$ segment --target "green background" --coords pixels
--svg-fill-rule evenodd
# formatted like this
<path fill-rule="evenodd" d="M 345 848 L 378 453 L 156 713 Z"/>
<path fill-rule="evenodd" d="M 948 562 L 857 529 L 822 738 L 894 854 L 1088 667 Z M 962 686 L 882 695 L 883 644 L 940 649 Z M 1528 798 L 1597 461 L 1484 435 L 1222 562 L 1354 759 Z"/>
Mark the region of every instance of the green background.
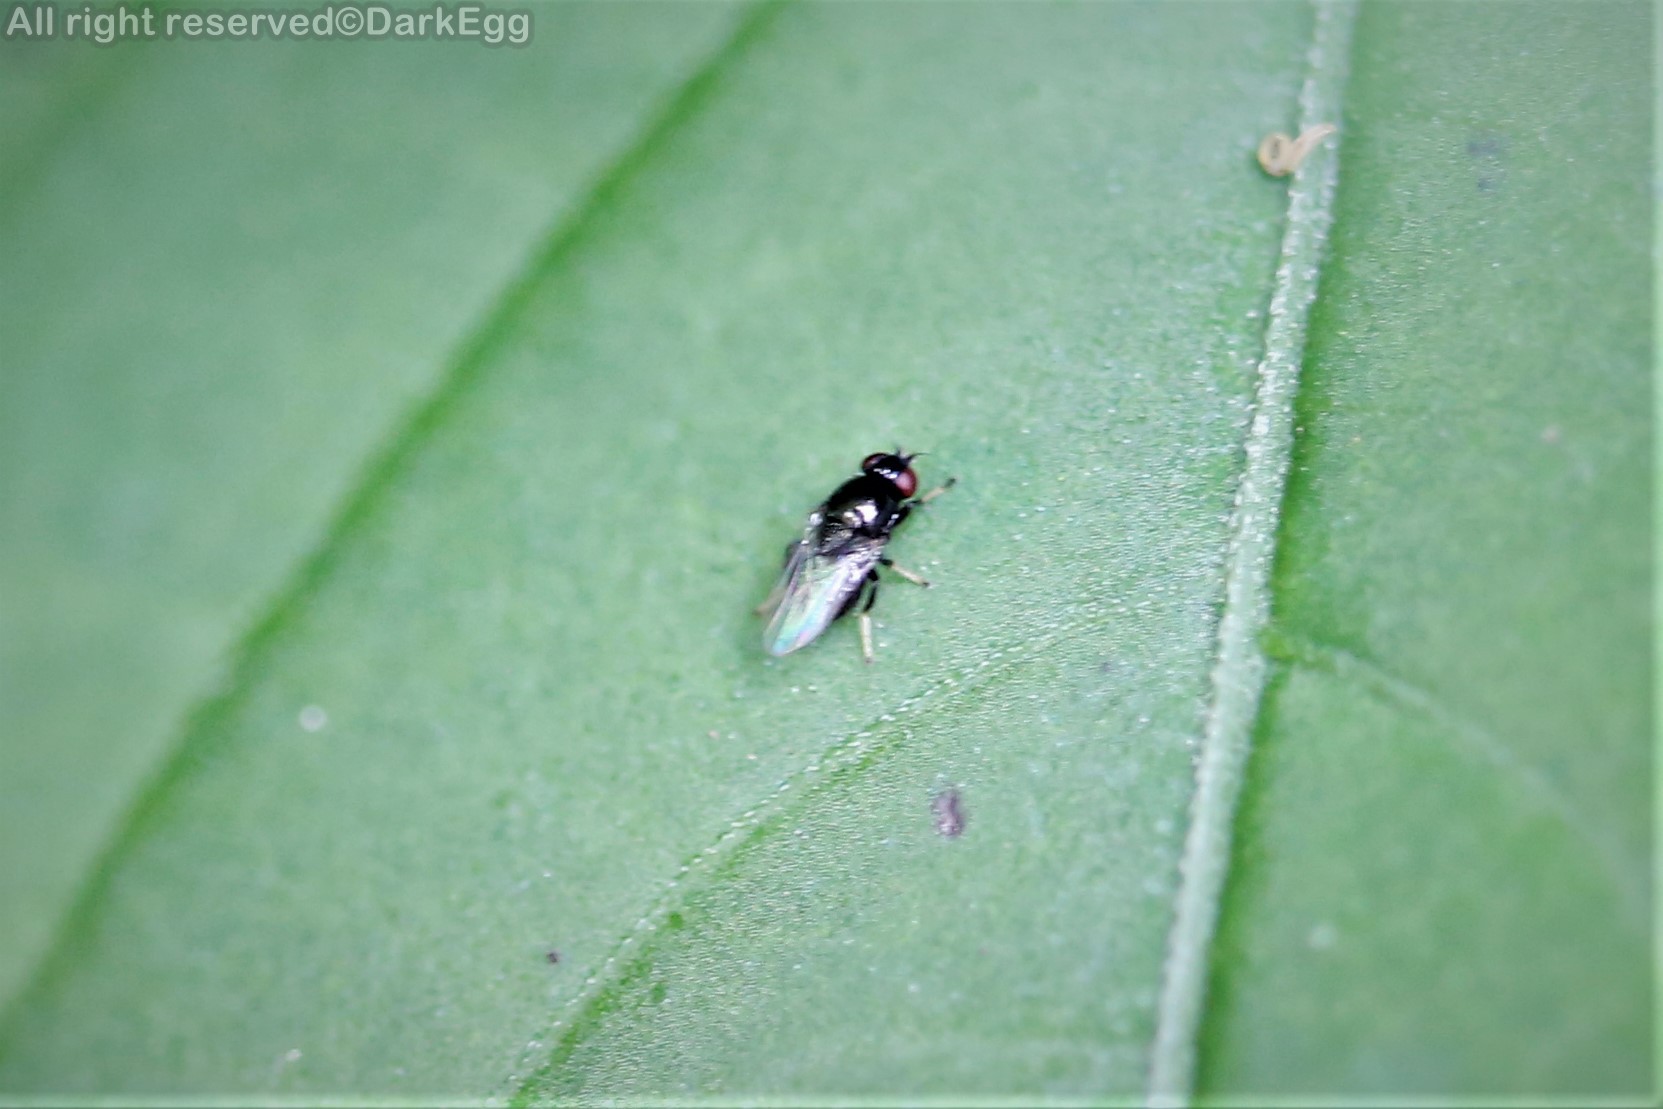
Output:
<path fill-rule="evenodd" d="M 0 45 L 0 494 L 4 775 L 0 777 L 0 1092 L 444 1097 L 1137 1097 L 1144 1086 L 1216 643 L 1230 523 L 1288 197 L 1251 159 L 1264 133 L 1295 128 L 1314 10 L 1281 2 L 1207 5 L 543 5 L 526 49 L 443 43 Z M 1651 1088 L 1651 10 L 1642 4 L 1371 4 L 1356 15 L 1333 226 L 1312 312 L 1264 651 L 1273 660 L 1239 816 L 1199 1048 L 1201 1096 L 1645 1092 Z M 769 660 L 752 615 L 802 514 L 869 450 L 922 448 L 924 481 L 961 481 L 903 529 L 893 553 L 937 583 L 884 589 L 874 668 L 842 625 L 801 655 Z M 938 836 L 930 802 L 951 787 L 965 798 L 965 835 Z"/>

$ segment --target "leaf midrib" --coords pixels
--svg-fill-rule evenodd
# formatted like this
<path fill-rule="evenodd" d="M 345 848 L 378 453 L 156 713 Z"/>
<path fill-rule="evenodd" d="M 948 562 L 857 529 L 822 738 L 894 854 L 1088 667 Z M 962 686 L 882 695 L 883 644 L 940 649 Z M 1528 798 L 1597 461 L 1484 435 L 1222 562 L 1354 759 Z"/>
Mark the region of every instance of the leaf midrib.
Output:
<path fill-rule="evenodd" d="M 245 698 L 262 660 L 309 602 L 393 484 L 452 409 L 475 384 L 546 275 L 586 238 L 599 217 L 687 117 L 698 112 L 719 75 L 753 44 L 783 5 L 780 0 L 763 0 L 746 11 L 731 34 L 679 88 L 618 158 L 601 173 L 567 218 L 550 231 L 522 269 L 491 302 L 426 395 L 372 455 L 312 549 L 233 650 L 230 682 L 223 691 L 204 698 L 187 714 L 168 755 L 149 784 L 143 787 L 66 914 L 52 947 L 44 954 L 6 1015 L 4 1026 L 12 1026 L 27 999 L 48 986 L 90 927 L 113 877 L 165 808 L 168 799 L 224 730 L 220 726 Z M 846 734 L 829 745 L 819 762 L 845 748 L 853 737 Z M 1247 621 L 1248 645 L 1265 624 L 1262 617 Z M 1198 1026 L 1189 1026 L 1186 1047 L 1193 1062 Z M 1262 496 L 1272 507 L 1282 499 L 1279 483 Z M 1267 341 L 1266 360 L 1285 352 L 1297 363 L 1298 350 L 1275 352 Z M 1205 966 L 1205 945 L 1190 955 Z M 1276 549 L 1274 512 L 1268 550 Z M 1247 446 L 1250 467 L 1258 424 Z M 1234 813 L 1233 799 L 1223 813 L 1227 826 Z M 1350 20 L 1351 5 L 1343 5 L 1341 19 Z M 1233 563 L 1245 557 L 1237 547 L 1230 556 Z M 1280 463 L 1286 475 L 1286 449 Z"/>
<path fill-rule="evenodd" d="M 1247 436 L 1226 565 L 1225 602 L 1219 625 L 1212 700 L 1207 709 L 1189 828 L 1180 865 L 1181 880 L 1169 940 L 1147 1089 L 1151 1104 L 1187 1105 L 1193 1092 L 1211 952 L 1232 857 L 1231 842 L 1253 731 L 1261 711 L 1267 663 L 1259 640 L 1269 624 L 1272 600 L 1271 570 L 1280 539 L 1281 513 L 1294 442 L 1294 409 L 1311 306 L 1315 300 L 1337 182 L 1338 153 L 1323 143 L 1308 156 L 1291 177 L 1287 222 L 1258 374 L 1254 417 Z M 1316 20 L 1300 102 L 1299 134 L 1321 124 L 1339 124 L 1356 5 L 1350 0 L 1316 0 Z"/>

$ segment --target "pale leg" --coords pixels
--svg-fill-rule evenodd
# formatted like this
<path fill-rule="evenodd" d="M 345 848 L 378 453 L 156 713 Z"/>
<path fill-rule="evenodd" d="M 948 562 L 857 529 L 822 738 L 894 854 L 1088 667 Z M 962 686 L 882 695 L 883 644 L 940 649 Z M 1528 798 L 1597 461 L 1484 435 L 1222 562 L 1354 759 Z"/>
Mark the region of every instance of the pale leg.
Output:
<path fill-rule="evenodd" d="M 914 503 L 920 505 L 925 504 L 952 488 L 958 479 L 954 477 L 949 479 L 941 485 L 917 498 Z"/>
<path fill-rule="evenodd" d="M 928 587 L 932 584 L 920 575 L 904 568 L 885 558 L 882 563 L 885 567 L 899 576 L 917 585 L 924 587 Z"/>

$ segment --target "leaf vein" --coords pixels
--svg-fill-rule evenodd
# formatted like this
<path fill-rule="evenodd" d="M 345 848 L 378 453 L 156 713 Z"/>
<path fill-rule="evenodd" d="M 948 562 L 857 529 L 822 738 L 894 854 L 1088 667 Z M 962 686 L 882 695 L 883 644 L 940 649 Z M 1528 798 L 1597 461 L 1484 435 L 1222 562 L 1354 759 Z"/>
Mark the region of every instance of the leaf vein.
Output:
<path fill-rule="evenodd" d="M 1644 934 L 1649 916 L 1647 891 L 1631 877 L 1646 872 L 1646 862 L 1629 857 L 1549 775 L 1525 759 L 1494 732 L 1449 706 L 1438 694 L 1354 652 L 1307 637 L 1279 630 L 1278 641 L 1290 648 L 1288 661 L 1293 665 L 1330 673 L 1340 680 L 1350 682 L 1378 700 L 1403 707 L 1426 717 L 1450 735 L 1466 752 L 1493 766 L 1580 841 L 1597 859 L 1621 902 L 1627 922 Z"/>
<path fill-rule="evenodd" d="M 1046 648 L 1069 639 L 1093 620 L 1065 621 L 1041 636 L 994 651 L 966 670 L 940 678 L 873 718 L 866 726 L 838 735 L 810 762 L 784 776 L 771 793 L 748 808 L 707 845 L 689 856 L 633 925 L 615 941 L 598 968 L 588 975 L 583 988 L 563 1002 L 548 1029 L 559 1036 L 551 1046 L 543 1036 L 532 1039 L 508 1079 L 510 1105 L 532 1104 L 543 1079 L 571 1051 L 596 1014 L 604 1010 L 615 988 L 630 979 L 650 943 L 675 911 L 685 905 L 698 885 L 688 879 L 700 872 L 715 876 L 730 872 L 736 857 L 759 838 L 798 782 L 812 778 L 821 789 L 844 771 L 865 772 L 893 745 L 894 736 L 879 733 L 904 733 L 903 717 L 912 716 L 919 707 L 935 708 L 979 687 L 985 681 L 1044 655 Z M 539 1065 L 531 1057 L 546 1051 L 548 1060 Z"/>
<path fill-rule="evenodd" d="M 731 33 L 668 98 L 627 147 L 596 178 L 582 199 L 545 236 L 518 273 L 484 309 L 479 322 L 458 347 L 428 395 L 418 400 L 365 465 L 313 547 L 231 651 L 226 680 L 185 714 L 178 737 L 115 828 L 54 932 L 54 938 L 0 1018 L 0 1046 L 7 1043 L 33 998 L 49 991 L 55 980 L 73 969 L 76 951 L 91 944 L 101 905 L 120 870 L 167 807 L 165 803 L 231 730 L 225 724 L 246 698 L 268 654 L 331 575 L 343 553 L 423 447 L 479 378 L 546 277 L 580 244 L 597 218 L 687 117 L 698 109 L 716 78 L 751 41 L 780 7 L 779 0 L 760 0 L 737 19 Z"/>
<path fill-rule="evenodd" d="M 1191 818 L 1180 864 L 1180 883 L 1163 974 L 1147 1090 L 1151 1105 L 1183 1105 L 1191 1099 L 1210 952 L 1229 864 L 1232 827 L 1267 667 L 1257 639 L 1270 617 L 1269 575 L 1275 552 L 1279 514 L 1291 458 L 1294 396 L 1297 390 L 1307 322 L 1332 209 L 1339 160 L 1326 143 L 1312 152 L 1291 177 L 1288 214 L 1258 376 L 1254 416 L 1247 434 L 1225 569 L 1225 592 L 1210 701 L 1205 717 Z M 1355 6 L 1352 2 L 1319 3 L 1306 76 L 1300 95 L 1300 132 L 1339 119 Z"/>

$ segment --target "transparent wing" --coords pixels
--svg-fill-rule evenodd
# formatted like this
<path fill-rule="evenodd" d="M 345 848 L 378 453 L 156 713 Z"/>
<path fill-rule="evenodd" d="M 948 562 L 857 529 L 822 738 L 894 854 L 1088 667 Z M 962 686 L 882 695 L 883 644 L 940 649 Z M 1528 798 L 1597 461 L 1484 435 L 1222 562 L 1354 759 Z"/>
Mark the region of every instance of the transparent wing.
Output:
<path fill-rule="evenodd" d="M 811 527 L 793 550 L 776 589 L 779 599 L 765 631 L 764 646 L 773 656 L 785 655 L 802 647 L 817 638 L 836 617 L 880 558 L 883 545 L 879 540 L 859 541 L 845 545 L 834 555 L 815 553 L 815 528 Z"/>

